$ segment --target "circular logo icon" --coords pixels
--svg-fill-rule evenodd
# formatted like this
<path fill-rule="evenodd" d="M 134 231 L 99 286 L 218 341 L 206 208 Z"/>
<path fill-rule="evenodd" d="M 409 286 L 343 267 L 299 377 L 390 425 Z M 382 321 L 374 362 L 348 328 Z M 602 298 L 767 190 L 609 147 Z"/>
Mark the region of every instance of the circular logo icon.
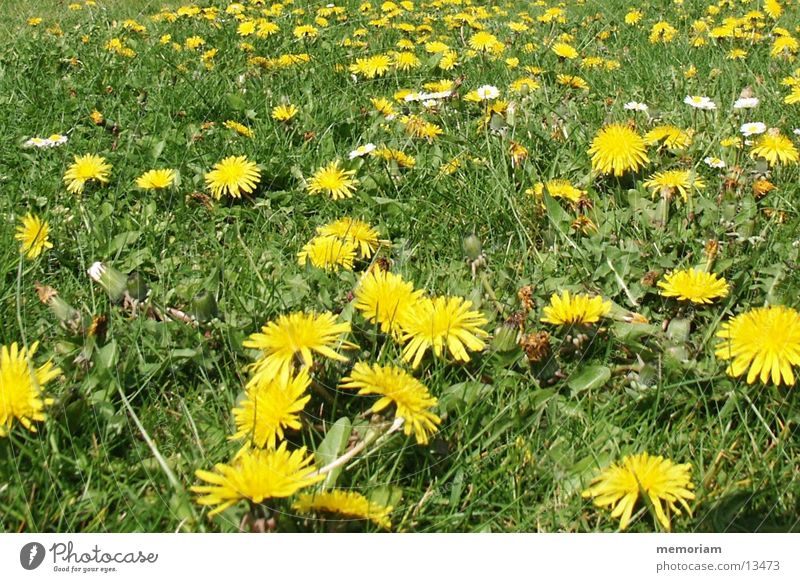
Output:
<path fill-rule="evenodd" d="M 44 546 L 37 542 L 30 542 L 23 546 L 20 552 L 20 562 L 23 568 L 27 570 L 34 570 L 42 564 L 46 554 Z"/>

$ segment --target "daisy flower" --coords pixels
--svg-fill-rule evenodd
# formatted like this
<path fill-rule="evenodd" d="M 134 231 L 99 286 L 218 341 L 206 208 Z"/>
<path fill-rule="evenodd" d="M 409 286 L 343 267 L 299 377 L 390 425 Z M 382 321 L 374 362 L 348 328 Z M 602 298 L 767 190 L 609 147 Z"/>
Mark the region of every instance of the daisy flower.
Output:
<path fill-rule="evenodd" d="M 589 488 L 582 492 L 583 498 L 594 498 L 594 504 L 599 507 L 614 507 L 610 517 L 620 519 L 620 529 L 625 530 L 629 524 L 635 506 L 640 494 L 646 496 L 654 511 L 656 519 L 668 532 L 671 528 L 670 513 L 681 514 L 677 502 L 691 517 L 692 513 L 687 501 L 695 499 L 695 494 L 691 491 L 694 487 L 690 479 L 691 467 L 690 463 L 677 465 L 672 461 L 661 456 L 652 456 L 645 452 L 624 457 L 620 463 L 614 464 L 599 474 L 592 482 Z"/>
<path fill-rule="evenodd" d="M 477 95 L 480 100 L 491 100 L 495 99 L 499 97 L 500 93 L 497 87 L 490 85 L 483 85 L 476 90 Z"/>
<path fill-rule="evenodd" d="M 219 200 L 226 194 L 234 198 L 240 198 L 243 193 L 249 194 L 254 191 L 260 179 L 261 174 L 257 164 L 248 160 L 246 156 L 230 156 L 215 164 L 212 170 L 205 175 L 205 181 L 215 199 Z"/>
<path fill-rule="evenodd" d="M 352 160 L 359 157 L 363 157 L 373 152 L 376 148 L 375 144 L 371 143 L 368 143 L 358 147 L 350 152 L 348 158 Z"/>
<path fill-rule="evenodd" d="M 740 127 L 740 131 L 745 137 L 749 137 L 754 135 L 758 135 L 764 133 L 767 129 L 766 125 L 761 122 L 750 122 L 744 124 Z"/>
<path fill-rule="evenodd" d="M 704 163 L 708 166 L 712 168 L 721 169 L 726 167 L 726 163 L 720 158 L 714 157 L 709 156 L 704 158 Z"/>
<path fill-rule="evenodd" d="M 684 103 L 698 109 L 705 110 L 716 110 L 716 105 L 709 97 L 701 96 L 691 96 L 687 95 L 684 100 Z"/>
<path fill-rule="evenodd" d="M 637 101 L 632 101 L 624 104 L 624 109 L 627 110 L 640 111 L 644 112 L 648 111 L 648 107 L 645 103 L 635 102 Z"/>
<path fill-rule="evenodd" d="M 758 98 L 754 97 L 746 97 L 744 98 L 738 98 L 735 102 L 733 106 L 735 110 L 745 109 L 749 109 L 757 107 L 760 102 Z"/>
<path fill-rule="evenodd" d="M 726 371 L 730 376 L 739 377 L 747 371 L 747 384 L 753 384 L 757 378 L 765 385 L 770 381 L 779 387 L 783 383 L 792 387 L 795 383 L 794 366 L 800 365 L 800 314 L 793 308 L 780 305 L 756 308 L 732 318 L 723 324 L 720 330 L 716 335 L 723 340 L 716 348 L 715 355 L 722 360 L 732 360 Z"/>

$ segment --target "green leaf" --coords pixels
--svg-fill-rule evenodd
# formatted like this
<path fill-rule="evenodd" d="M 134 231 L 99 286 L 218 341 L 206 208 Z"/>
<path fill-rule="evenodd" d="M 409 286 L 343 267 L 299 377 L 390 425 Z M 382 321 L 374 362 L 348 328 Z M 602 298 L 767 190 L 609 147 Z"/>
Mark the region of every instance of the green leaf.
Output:
<path fill-rule="evenodd" d="M 112 339 L 109 343 L 95 352 L 95 364 L 99 370 L 109 370 L 115 367 L 118 359 L 119 351 L 116 341 Z"/>
<path fill-rule="evenodd" d="M 349 440 L 352 429 L 352 425 L 349 418 L 343 417 L 336 421 L 328 430 L 325 437 L 315 452 L 315 456 L 317 464 L 322 467 L 332 462 L 342 454 Z M 326 478 L 322 485 L 323 489 L 332 488 L 334 485 L 343 467 L 339 467 L 327 474 Z"/>
<path fill-rule="evenodd" d="M 228 104 L 233 110 L 238 111 L 244 111 L 246 108 L 246 104 L 243 98 L 238 95 L 234 94 L 227 94 L 226 97 Z"/>
<path fill-rule="evenodd" d="M 601 365 L 590 365 L 582 368 L 575 374 L 571 376 L 568 382 L 569 388 L 570 386 L 572 397 L 584 391 L 599 388 L 606 384 L 611 377 L 611 371 L 608 367 Z"/>

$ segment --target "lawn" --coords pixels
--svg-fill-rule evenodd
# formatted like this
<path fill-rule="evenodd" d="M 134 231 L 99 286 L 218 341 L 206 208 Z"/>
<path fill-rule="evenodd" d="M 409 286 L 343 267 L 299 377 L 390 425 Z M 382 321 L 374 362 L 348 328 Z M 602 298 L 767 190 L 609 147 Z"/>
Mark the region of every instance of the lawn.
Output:
<path fill-rule="evenodd" d="M 0 4 L 0 124 L 0 209 L 7 225 L 0 233 L 0 532 L 256 531 L 551 532 L 639 531 L 760 532 L 800 531 L 800 410 L 794 376 L 800 366 L 800 170 L 800 86 L 798 1 L 681 1 L 532 3 L 455 0 L 317 3 L 209 0 L 193 5 L 155 1 L 9 2 Z"/>

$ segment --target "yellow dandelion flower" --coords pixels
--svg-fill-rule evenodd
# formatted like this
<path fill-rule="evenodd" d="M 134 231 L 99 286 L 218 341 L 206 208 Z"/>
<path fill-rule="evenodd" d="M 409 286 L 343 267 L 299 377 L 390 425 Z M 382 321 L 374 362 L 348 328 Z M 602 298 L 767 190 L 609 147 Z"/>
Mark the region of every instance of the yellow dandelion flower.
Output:
<path fill-rule="evenodd" d="M 646 152 L 645 143 L 641 136 L 633 130 L 626 126 L 618 124 L 612 124 L 603 127 L 592 141 L 592 145 L 588 152 L 591 156 L 592 170 L 607 174 L 622 175 L 627 171 L 636 171 L 649 162 Z"/>
<path fill-rule="evenodd" d="M 715 274 L 692 268 L 669 273 L 664 279 L 656 284 L 663 289 L 660 294 L 665 297 L 674 297 L 680 300 L 700 304 L 711 303 L 715 299 L 727 296 L 729 292 L 729 286 L 724 278 L 718 278 Z"/>
<path fill-rule="evenodd" d="M 573 47 L 566 43 L 560 42 L 554 44 L 551 48 L 552 52 L 560 58 L 567 59 L 573 59 L 577 58 L 579 54 L 577 50 Z"/>
<path fill-rule="evenodd" d="M 320 227 L 316 229 L 317 234 L 323 236 L 330 236 L 337 237 L 346 241 L 352 241 L 356 246 L 361 258 L 370 258 L 380 245 L 378 232 L 365 222 L 358 220 L 346 217 Z"/>
<path fill-rule="evenodd" d="M 405 130 L 408 135 L 414 138 L 421 139 L 425 139 L 430 142 L 443 133 L 443 130 L 437 125 L 415 115 L 400 117 L 400 122 L 405 126 Z"/>
<path fill-rule="evenodd" d="M 240 135 L 245 137 L 252 138 L 254 135 L 252 130 L 246 126 L 240 123 L 233 120 L 228 120 L 223 123 L 223 126 L 234 131 Z"/>
<path fill-rule="evenodd" d="M 24 428 L 32 432 L 38 432 L 33 422 L 45 420 L 44 408 L 53 404 L 53 398 L 42 398 L 42 388 L 49 382 L 57 377 L 62 372 L 49 361 L 34 370 L 31 365 L 39 344 L 35 342 L 28 348 L 19 349 L 16 341 L 9 346 L 0 346 L 0 438 L 8 435 L 16 418 Z"/>
<path fill-rule="evenodd" d="M 313 352 L 340 362 L 346 362 L 347 358 L 332 349 L 337 344 L 350 348 L 357 347 L 351 343 L 344 341 L 342 336 L 351 331 L 350 322 L 337 322 L 337 317 L 329 312 L 319 314 L 297 312 L 287 315 L 283 315 L 263 326 L 260 333 L 251 334 L 243 343 L 243 347 L 261 350 L 264 355 L 251 367 L 255 375 L 263 373 L 270 377 L 277 376 L 284 369 L 292 369 L 296 363 L 309 368 L 314 364 Z"/>
<path fill-rule="evenodd" d="M 334 272 L 342 268 L 348 271 L 353 270 L 353 263 L 356 257 L 356 244 L 351 240 L 346 240 L 333 236 L 316 236 L 309 241 L 297 255 L 299 265 L 305 266 L 307 262 L 318 268 Z"/>
<path fill-rule="evenodd" d="M 760 136 L 751 150 L 750 154 L 752 158 L 763 158 L 767 160 L 772 167 L 777 164 L 792 163 L 797 163 L 800 156 L 797 149 L 790 139 L 780 134 L 779 130 L 771 129 Z"/>
<path fill-rule="evenodd" d="M 334 201 L 346 198 L 351 198 L 359 182 L 354 178 L 351 177 L 355 175 L 355 170 L 344 170 L 340 168 L 338 160 L 318 169 L 310 179 L 308 183 L 307 189 L 310 195 L 322 194 L 326 194 L 331 197 Z"/>
<path fill-rule="evenodd" d="M 661 456 L 652 456 L 644 452 L 640 454 L 625 456 L 620 463 L 609 467 L 593 480 L 589 488 L 581 493 L 583 498 L 594 498 L 594 504 L 599 507 L 614 507 L 610 517 L 620 519 L 620 529 L 624 530 L 628 526 L 635 506 L 640 494 L 647 497 L 655 512 L 655 517 L 665 530 L 671 530 L 670 512 L 680 516 L 681 510 L 675 503 L 680 504 L 690 517 L 692 513 L 687 501 L 695 499 L 690 475 L 691 464 L 676 464 L 672 461 Z"/>
<path fill-rule="evenodd" d="M 675 126 L 669 125 L 656 126 L 644 135 L 644 142 L 648 145 L 659 143 L 668 148 L 678 150 L 684 149 L 691 145 L 692 137 L 690 133 Z"/>
<path fill-rule="evenodd" d="M 413 52 L 403 51 L 394 54 L 392 59 L 395 69 L 403 71 L 407 71 L 421 66 L 421 61 Z"/>
<path fill-rule="evenodd" d="M 42 221 L 38 216 L 29 213 L 21 218 L 21 223 L 16 230 L 15 239 L 21 242 L 20 251 L 29 259 L 34 259 L 40 256 L 45 250 L 54 247 L 49 240 L 49 225 L 46 221 Z"/>
<path fill-rule="evenodd" d="M 578 202 L 586 193 L 586 191 L 579 189 L 572 185 L 570 181 L 565 179 L 554 179 L 542 184 L 542 182 L 535 184 L 533 192 L 537 197 L 541 197 L 546 190 L 551 197 L 556 198 L 563 198 L 572 202 Z"/>
<path fill-rule="evenodd" d="M 259 373 L 251 379 L 246 388 L 246 397 L 233 411 L 237 432 L 230 438 L 235 439 L 245 439 L 255 447 L 275 449 L 278 441 L 284 439 L 284 429 L 301 429 L 299 415 L 311 397 L 306 393 L 311 381 L 306 368 L 302 368 L 295 376 L 287 368 L 283 368 L 275 377 Z"/>
<path fill-rule="evenodd" d="M 349 375 L 341 380 L 340 388 L 351 389 L 359 389 L 358 395 L 369 395 L 374 394 L 382 396 L 370 409 L 374 412 L 379 412 L 392 404 L 396 405 L 396 417 L 404 419 L 404 434 L 409 435 L 414 434 L 418 444 L 426 444 L 431 434 L 436 432 L 441 419 L 430 410 L 438 404 L 437 398 L 431 396 L 428 390 L 421 382 L 398 367 L 390 366 L 370 365 L 364 362 L 357 362 Z"/>
<path fill-rule="evenodd" d="M 252 449 L 243 451 L 229 464 L 216 464 L 214 472 L 198 470 L 194 473 L 199 479 L 210 484 L 192 486 L 191 491 L 202 495 L 195 501 L 201 505 L 216 506 L 208 515 L 212 516 L 218 514 L 242 500 L 248 500 L 254 503 L 261 503 L 267 499 L 288 497 L 300 490 L 325 479 L 325 475 L 314 475 L 313 456 L 308 454 L 305 447 L 290 452 L 286 450 L 286 441 L 276 449 Z"/>
<path fill-rule="evenodd" d="M 681 196 L 684 201 L 688 201 L 688 194 L 691 189 L 701 190 L 705 186 L 705 182 L 689 170 L 667 170 L 652 175 L 648 180 L 644 182 L 644 186 L 652 190 L 653 194 L 661 193 L 671 197 L 676 190 Z"/>
<path fill-rule="evenodd" d="M 294 104 L 281 104 L 273 108 L 271 114 L 272 118 L 281 122 L 288 122 L 296 116 L 299 110 Z"/>
<path fill-rule="evenodd" d="M 498 39 L 492 34 L 485 31 L 480 31 L 470 37 L 468 43 L 471 48 L 477 51 L 491 51 L 495 45 L 499 43 Z"/>
<path fill-rule="evenodd" d="M 418 367 L 427 351 L 432 348 L 436 357 L 441 356 L 445 347 L 457 361 L 466 362 L 470 360 L 467 351 L 479 351 L 486 346 L 482 338 L 488 337 L 488 333 L 479 327 L 489 322 L 479 311 L 471 310 L 472 302 L 459 297 L 436 297 L 432 299 L 423 298 L 408 307 L 400 322 L 402 336 L 400 340 L 406 344 L 403 351 L 403 360 L 408 362 L 413 360 L 412 367 Z"/>
<path fill-rule="evenodd" d="M 384 506 L 370 501 L 360 493 L 352 491 L 333 490 L 309 494 L 305 493 L 299 495 L 292 508 L 301 513 L 333 513 L 345 516 L 352 519 L 366 519 L 371 521 L 379 527 L 390 530 L 391 526 L 390 516 L 393 506 Z"/>
<path fill-rule="evenodd" d="M 169 169 L 154 169 L 146 172 L 136 179 L 136 186 L 144 190 L 163 189 L 171 186 L 175 183 L 176 174 L 175 170 Z"/>
<path fill-rule="evenodd" d="M 563 291 L 561 296 L 555 293 L 551 296 L 550 305 L 544 308 L 544 317 L 539 321 L 559 325 L 586 324 L 595 323 L 603 316 L 607 315 L 611 309 L 611 303 L 599 296 L 593 297 L 583 294 L 570 295 L 569 291 Z"/>
<path fill-rule="evenodd" d="M 401 332 L 400 322 L 404 319 L 408 310 L 412 307 L 422 298 L 423 294 L 422 290 L 415 290 L 413 284 L 404 280 L 401 276 L 375 268 L 363 276 L 355 292 L 355 301 L 354 305 L 370 323 L 380 324 L 381 331 L 399 337 Z"/>
<path fill-rule="evenodd" d="M 206 184 L 211 190 L 214 197 L 218 200 L 226 194 L 234 198 L 240 198 L 243 192 L 249 194 L 253 192 L 260 179 L 261 174 L 257 165 L 249 160 L 244 156 L 230 156 L 214 165 L 213 170 L 205 175 Z"/>
<path fill-rule="evenodd" d="M 732 360 L 726 371 L 730 376 L 739 377 L 748 369 L 747 383 L 752 385 L 758 377 L 764 385 L 771 379 L 773 384 L 778 386 L 782 383 L 792 386 L 796 383 L 792 367 L 800 364 L 800 314 L 793 308 L 778 305 L 756 308 L 734 317 L 723 324 L 720 330 L 716 335 L 724 340 L 716 348 L 715 355 L 722 360 Z"/>
<path fill-rule="evenodd" d="M 64 175 L 63 179 L 69 192 L 76 194 L 82 193 L 87 182 L 92 181 L 96 181 L 102 184 L 108 183 L 112 166 L 101 156 L 90 154 L 82 156 L 75 156 L 74 162 L 68 169 Z"/>
<path fill-rule="evenodd" d="M 800 84 L 798 84 L 793 86 L 790 93 L 784 97 L 784 103 L 789 104 L 795 104 L 800 103 Z"/>
<path fill-rule="evenodd" d="M 675 37 L 677 33 L 677 29 L 667 22 L 661 21 L 655 23 L 651 29 L 649 40 L 652 44 L 663 43 L 665 44 L 671 42 Z"/>
<path fill-rule="evenodd" d="M 557 74 L 556 79 L 557 83 L 561 85 L 577 89 L 588 91 L 590 87 L 586 81 L 582 78 L 578 76 L 562 74 Z"/>

